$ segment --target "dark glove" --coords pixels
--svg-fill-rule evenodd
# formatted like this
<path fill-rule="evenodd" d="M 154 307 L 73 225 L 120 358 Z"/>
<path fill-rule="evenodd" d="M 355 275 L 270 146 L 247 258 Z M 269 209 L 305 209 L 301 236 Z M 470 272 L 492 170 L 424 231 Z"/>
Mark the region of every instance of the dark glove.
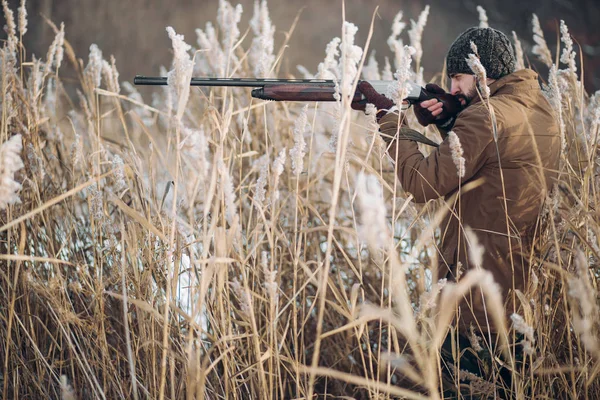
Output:
<path fill-rule="evenodd" d="M 427 108 L 421 107 L 420 103 L 416 103 L 414 106 L 415 115 L 418 121 L 423 127 L 433 123 L 442 128 L 448 130 L 453 126 L 456 116 L 463 108 L 459 100 L 456 96 L 452 95 L 437 85 L 431 83 L 426 85 L 425 90 L 435 95 L 436 98 L 443 103 L 443 112 L 435 117 Z"/>
<path fill-rule="evenodd" d="M 357 87 L 358 91 L 363 94 L 366 99 L 358 102 L 352 102 L 351 107 L 356 110 L 365 111 L 366 105 L 367 103 L 371 103 L 375 106 L 377 110 L 376 117 L 378 122 L 387 112 L 391 108 L 396 104 L 393 101 L 376 91 L 370 83 L 366 81 L 360 81 Z"/>

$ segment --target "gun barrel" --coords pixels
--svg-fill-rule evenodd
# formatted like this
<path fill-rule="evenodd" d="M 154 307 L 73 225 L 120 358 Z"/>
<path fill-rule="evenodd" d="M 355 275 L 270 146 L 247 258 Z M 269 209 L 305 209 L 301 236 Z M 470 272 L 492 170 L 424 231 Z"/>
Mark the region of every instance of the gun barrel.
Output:
<path fill-rule="evenodd" d="M 252 87 L 254 88 L 263 87 L 270 84 L 303 85 L 310 84 L 318 84 L 324 86 L 328 86 L 335 87 L 333 80 L 314 79 L 272 79 L 266 78 L 262 79 L 252 78 L 206 78 L 202 77 L 198 78 L 195 77 L 190 80 L 190 86 L 215 86 L 238 87 Z M 167 77 L 151 77 L 136 75 L 134 79 L 134 85 L 167 85 Z"/>

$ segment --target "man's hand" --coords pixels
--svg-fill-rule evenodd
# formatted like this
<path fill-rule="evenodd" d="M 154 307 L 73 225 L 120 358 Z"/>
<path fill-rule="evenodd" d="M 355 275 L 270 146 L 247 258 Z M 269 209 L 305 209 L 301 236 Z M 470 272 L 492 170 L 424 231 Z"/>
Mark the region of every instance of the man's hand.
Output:
<path fill-rule="evenodd" d="M 367 103 L 371 103 L 376 107 L 377 111 L 376 117 L 378 121 L 386 114 L 388 110 L 392 108 L 395 104 L 392 100 L 377 92 L 369 82 L 365 81 L 360 81 L 357 88 L 365 97 L 367 101 L 355 102 L 351 103 L 351 107 L 356 110 L 360 110 L 365 111 L 366 105 Z"/>
<path fill-rule="evenodd" d="M 437 97 L 414 105 L 414 111 L 418 121 L 423 127 L 433 123 L 443 128 L 450 129 L 457 115 L 463 108 L 457 97 L 446 92 L 436 84 L 427 84 L 425 89 Z"/>

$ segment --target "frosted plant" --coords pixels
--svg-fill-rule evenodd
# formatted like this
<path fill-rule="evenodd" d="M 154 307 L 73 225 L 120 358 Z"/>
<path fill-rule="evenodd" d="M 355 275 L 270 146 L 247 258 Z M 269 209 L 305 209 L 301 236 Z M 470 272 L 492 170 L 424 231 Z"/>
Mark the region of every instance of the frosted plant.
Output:
<path fill-rule="evenodd" d="M 97 221 L 101 221 L 104 215 L 103 208 L 102 193 L 99 188 L 97 183 L 95 183 L 90 186 L 87 189 L 90 210 L 89 211 L 90 215 L 93 219 Z"/>
<path fill-rule="evenodd" d="M 359 229 L 362 239 L 366 241 L 372 249 L 378 249 L 387 245 L 389 240 L 389 231 L 386 219 L 386 208 L 383 197 L 383 189 L 376 176 L 359 173 L 357 178 L 356 189 L 360 214 L 361 225 Z"/>
<path fill-rule="evenodd" d="M 237 42 L 240 36 L 238 25 L 240 21 L 243 10 L 241 5 L 239 4 L 234 8 L 227 0 L 219 0 L 219 6 L 217 14 L 217 21 L 220 28 L 222 37 L 221 42 L 223 46 L 224 53 L 229 61 L 234 63 L 237 62 L 237 57 L 233 54 L 233 49 Z M 225 71 L 226 74 L 229 71 Z"/>
<path fill-rule="evenodd" d="M 424 87 L 426 84 L 423 77 L 424 69 L 423 67 L 419 67 L 419 69 L 415 75 L 415 83 L 417 83 L 419 85 Z"/>
<path fill-rule="evenodd" d="M 152 114 L 148 108 L 141 106 L 145 104 L 143 99 L 141 95 L 137 89 L 128 81 L 124 81 L 122 84 L 123 88 L 128 94 L 128 98 L 134 101 L 134 106 L 133 110 L 141 119 L 145 126 L 149 126 L 153 123 L 153 119 Z"/>
<path fill-rule="evenodd" d="M 549 69 L 553 63 L 551 54 L 544 37 L 543 31 L 542 31 L 539 20 L 535 12 L 532 17 L 533 35 L 533 39 L 536 44 L 532 47 L 532 53 L 538 56 L 538 60 L 542 61 Z"/>
<path fill-rule="evenodd" d="M 480 20 L 479 27 L 482 28 L 487 28 L 489 27 L 487 14 L 485 9 L 481 6 L 479 5 L 478 4 L 477 9 L 479 16 L 479 22 Z"/>
<path fill-rule="evenodd" d="M 2 2 L 3 10 L 6 21 L 5 30 L 8 36 L 16 36 L 16 27 L 14 15 L 12 9 L 10 9 L 6 0 L 2 0 Z"/>
<path fill-rule="evenodd" d="M 65 34 L 64 27 L 64 23 L 61 23 L 60 29 L 58 34 L 57 34 L 55 39 L 57 42 L 57 46 L 55 55 L 54 60 L 55 65 L 55 69 L 57 72 L 62 63 L 64 55 L 64 40 Z"/>
<path fill-rule="evenodd" d="M 312 79 L 314 78 L 314 74 L 311 73 L 307 68 L 302 65 L 297 65 L 296 67 L 299 72 L 300 72 L 304 79 Z"/>
<path fill-rule="evenodd" d="M 32 64 L 31 71 L 28 81 L 27 86 L 27 94 L 31 103 L 36 104 L 39 97 L 42 93 L 43 85 L 43 80 L 41 60 L 35 58 L 33 55 L 31 63 Z M 32 108 L 34 118 L 36 121 L 39 120 L 39 110 L 37 106 Z"/>
<path fill-rule="evenodd" d="M 29 169 L 31 172 L 32 176 L 36 176 L 40 181 L 44 179 L 45 173 L 44 166 L 44 162 L 35 149 L 32 143 L 28 143 L 26 149 L 26 153 L 28 164 Z"/>
<path fill-rule="evenodd" d="M 576 333 L 580 335 L 581 341 L 589 352 L 594 353 L 600 352 L 600 345 L 595 327 L 597 321 L 600 314 L 600 310 L 597 303 L 596 295 L 597 291 L 590 280 L 589 276 L 590 272 L 588 263 L 584 254 L 579 250 L 576 252 L 575 263 L 577 270 L 577 275 L 568 279 L 569 295 L 574 302 L 573 307 L 573 327 Z"/>
<path fill-rule="evenodd" d="M 391 69 L 391 65 L 388 57 L 385 57 L 385 61 L 384 66 L 381 77 L 382 80 L 389 81 L 393 80 L 393 74 Z"/>
<path fill-rule="evenodd" d="M 344 36 L 340 46 L 341 52 L 341 56 L 339 66 L 340 69 L 339 74 L 340 78 L 341 76 L 340 89 L 341 94 L 352 97 L 353 93 L 351 90 L 354 82 L 358 75 L 358 64 L 360 63 L 363 52 L 362 48 L 354 44 L 354 40 L 358 27 L 351 23 L 345 21 L 343 30 Z"/>
<path fill-rule="evenodd" d="M 111 56 L 111 63 L 109 63 L 105 60 L 102 61 L 102 74 L 108 90 L 114 93 L 120 93 L 119 75 L 118 71 L 116 67 L 115 60 L 113 56 Z"/>
<path fill-rule="evenodd" d="M 240 284 L 236 277 L 231 283 L 232 289 L 238 298 L 238 300 L 240 303 L 240 310 L 243 317 L 249 318 L 253 312 L 252 305 L 252 298 L 250 294 L 248 289 Z"/>
<path fill-rule="evenodd" d="M 451 131 L 448 133 L 449 147 L 450 145 L 452 159 L 457 169 L 457 174 L 459 178 L 463 178 L 465 174 L 465 160 L 463 156 L 463 150 L 459 139 L 455 132 Z"/>
<path fill-rule="evenodd" d="M 19 33 L 22 37 L 27 31 L 27 10 L 25 4 L 25 0 L 21 0 L 20 5 L 18 9 L 19 22 L 18 26 L 19 30 Z"/>
<path fill-rule="evenodd" d="M 525 321 L 519 314 L 513 313 L 510 318 L 511 318 L 515 331 L 524 335 L 524 339 L 520 342 L 523 347 L 523 353 L 530 355 L 534 354 L 534 343 L 535 345 L 534 329 L 529 325 Z"/>
<path fill-rule="evenodd" d="M 423 52 L 422 45 L 422 36 L 425 25 L 426 25 L 429 12 L 429 5 L 427 5 L 421 13 L 418 18 L 417 23 L 411 19 L 411 28 L 408 32 L 409 37 L 411 46 L 415 49 L 414 59 L 417 66 L 420 66 L 420 64 Z"/>
<path fill-rule="evenodd" d="M 87 84 L 94 88 L 100 87 L 101 82 L 102 64 L 103 57 L 101 51 L 95 43 L 90 46 L 90 50 L 88 63 L 84 70 L 84 76 L 86 80 Z"/>
<path fill-rule="evenodd" d="M 218 160 L 218 167 L 221 179 L 221 188 L 223 192 L 225 201 L 225 214 L 227 222 L 233 226 L 238 217 L 235 203 L 236 199 L 233 183 L 231 177 L 229 170 L 223 162 L 222 160 Z"/>
<path fill-rule="evenodd" d="M 368 80 L 381 80 L 381 76 L 379 72 L 379 68 L 378 63 L 375 57 L 375 51 L 372 51 L 369 58 L 367 64 L 363 65 L 362 71 L 363 79 Z"/>
<path fill-rule="evenodd" d="M 272 194 L 271 203 L 275 203 L 278 199 L 279 201 L 280 194 L 278 186 L 279 186 L 279 181 L 280 177 L 284 170 L 286 161 L 286 148 L 284 147 L 280 152 L 278 156 L 274 161 L 272 167 L 274 177 L 273 182 Z"/>
<path fill-rule="evenodd" d="M 393 21 L 392 28 L 392 34 L 388 37 L 387 42 L 388 45 L 395 56 L 395 65 L 396 69 L 400 69 L 400 65 L 401 65 L 404 58 L 404 50 L 405 48 L 403 42 L 399 37 L 406 25 L 406 24 L 401 21 L 403 14 L 401 11 L 395 17 Z"/>
<path fill-rule="evenodd" d="M 332 79 L 336 80 L 340 77 L 337 75 L 338 69 L 338 63 L 336 59 L 339 55 L 339 51 L 338 49 L 341 39 L 336 37 L 330 41 L 326 47 L 326 56 L 324 61 L 319 64 L 317 73 L 316 78 L 321 79 Z"/>
<path fill-rule="evenodd" d="M 303 161 L 304 155 L 305 157 L 306 143 L 304 137 L 308 127 L 307 116 L 308 105 L 305 105 L 302 109 L 298 117 L 295 122 L 293 131 L 294 141 L 294 146 L 289 152 L 292 164 L 292 170 L 297 178 L 303 170 L 304 166 Z"/>
<path fill-rule="evenodd" d="M 57 108 L 56 99 L 56 82 L 54 78 L 50 78 L 47 82 L 45 89 L 45 93 L 42 113 L 46 113 L 46 116 L 49 112 L 54 115 L 56 114 L 56 106 Z M 52 132 L 49 132 L 49 135 L 52 135 Z"/>
<path fill-rule="evenodd" d="M 75 133 L 74 136 L 74 140 L 71 146 L 70 152 L 70 156 L 72 167 L 75 168 L 82 162 L 83 156 L 83 145 L 81 141 L 81 138 L 79 134 Z"/>
<path fill-rule="evenodd" d="M 277 271 L 274 269 L 270 269 L 269 264 L 269 252 L 265 251 L 261 251 L 261 264 L 263 271 L 265 275 L 265 281 L 264 285 L 269 297 L 274 303 L 278 303 L 278 285 L 276 280 L 277 276 Z"/>
<path fill-rule="evenodd" d="M 379 130 L 379 124 L 377 121 L 376 115 L 377 113 L 377 109 L 375 105 L 368 102 L 365 108 L 365 114 L 368 120 L 368 130 L 374 132 L 378 132 Z"/>
<path fill-rule="evenodd" d="M 589 103 L 587 107 L 587 112 L 585 113 L 587 121 L 587 127 L 586 131 L 587 135 L 587 139 L 589 143 L 595 144 L 598 139 L 597 135 L 599 135 L 600 133 L 598 130 L 600 126 L 600 90 L 594 93 L 590 98 Z"/>
<path fill-rule="evenodd" d="M 548 80 L 548 84 L 543 86 L 542 92 L 548 100 L 554 111 L 559 125 L 561 140 L 561 150 L 563 153 L 566 147 L 565 129 L 565 125 L 562 112 L 562 95 L 560 77 L 557 70 L 556 65 L 552 64 L 549 73 Z"/>
<path fill-rule="evenodd" d="M 169 89 L 173 96 L 174 103 L 176 106 L 176 111 L 175 118 L 177 122 L 181 121 L 189 97 L 190 87 L 190 82 L 193 71 L 193 63 L 188 52 L 192 47 L 184 42 L 184 36 L 176 34 L 172 27 L 168 26 L 166 29 L 172 42 L 174 53 L 172 68 L 167 75 L 167 81 Z"/>
<path fill-rule="evenodd" d="M 482 346 L 481 345 L 481 340 L 477 335 L 475 332 L 475 328 L 471 323 L 470 328 L 470 332 L 468 336 L 468 338 L 472 348 L 476 351 L 479 352 L 484 350 Z"/>
<path fill-rule="evenodd" d="M 464 369 L 458 370 L 457 369 L 454 364 L 449 363 L 448 366 L 452 371 L 453 374 L 458 376 L 461 382 L 468 382 L 468 387 L 472 393 L 478 393 L 491 394 L 496 392 L 496 385 L 487 381 L 483 379 L 478 375 Z"/>
<path fill-rule="evenodd" d="M 255 0 L 254 7 L 254 15 L 250 22 L 250 25 L 254 33 L 255 37 L 252 42 L 251 48 L 249 54 L 250 64 L 254 66 L 254 76 L 266 78 L 270 76 L 270 72 L 275 60 L 275 55 L 273 54 L 274 46 L 274 39 L 275 27 L 272 23 L 270 18 L 266 0 L 264 0 L 259 4 L 258 0 Z"/>
<path fill-rule="evenodd" d="M 68 383 L 68 379 L 66 375 L 61 375 L 60 377 L 60 381 L 61 399 L 64 400 L 76 400 L 77 398 L 76 394 L 74 390 L 70 384 Z"/>
<path fill-rule="evenodd" d="M 319 64 L 315 79 L 330 79 L 334 81 L 335 87 L 334 97 L 337 101 L 327 107 L 333 110 L 328 114 L 332 117 L 322 119 L 322 124 L 331 126 L 329 130 L 331 133 L 329 137 L 329 147 L 330 151 L 334 152 L 337 145 L 338 132 L 339 128 L 339 121 L 341 114 L 339 100 L 341 99 L 340 94 L 340 88 L 339 84 L 341 78 L 340 74 L 343 67 L 339 64 L 343 61 L 337 59 L 340 53 L 342 39 L 335 37 L 326 45 L 326 55 L 324 61 Z"/>
<path fill-rule="evenodd" d="M 264 204 L 268 174 L 268 170 L 269 160 L 267 155 L 265 154 L 257 160 L 256 164 L 258 165 L 259 171 L 259 178 L 257 179 L 255 191 L 254 195 L 254 199 L 258 207 Z"/>
<path fill-rule="evenodd" d="M 208 141 L 203 129 L 193 129 L 186 127 L 182 127 L 182 140 L 179 145 L 179 149 L 181 152 L 184 163 L 189 179 L 186 180 L 187 200 L 189 206 L 193 197 L 195 198 L 195 193 L 204 194 L 204 186 L 209 174 L 211 165 L 209 157 L 209 150 Z"/>
<path fill-rule="evenodd" d="M 12 58 L 16 57 L 16 53 L 17 45 L 18 40 L 16 36 L 16 27 L 15 22 L 14 15 L 13 11 L 9 8 L 6 0 L 2 0 L 2 5 L 5 18 L 6 22 L 4 29 L 8 35 L 7 40 L 7 44 L 6 48 L 7 52 Z"/>
<path fill-rule="evenodd" d="M 207 22 L 204 31 L 200 29 L 196 29 L 197 38 L 197 42 L 200 49 L 209 53 L 200 59 L 206 59 L 212 70 L 212 72 L 218 76 L 225 76 L 226 61 L 227 59 L 217 39 L 215 30 L 211 22 Z"/>
<path fill-rule="evenodd" d="M 565 46 L 561 55 L 560 60 L 564 64 L 568 65 L 568 68 L 574 79 L 576 79 L 576 75 L 577 69 L 575 60 L 576 54 L 573 50 L 573 42 L 569 33 L 568 28 L 564 21 L 562 19 L 560 23 L 561 40 Z"/>
<path fill-rule="evenodd" d="M 468 245 L 468 253 L 470 261 L 476 268 L 481 268 L 483 261 L 483 256 L 485 251 L 483 247 L 480 243 L 476 235 L 470 227 L 465 227 L 465 235 Z"/>
<path fill-rule="evenodd" d="M 123 190 L 127 188 L 127 184 L 125 178 L 124 163 L 122 159 L 119 155 L 114 155 L 112 162 L 112 167 L 114 170 L 115 190 L 118 192 Z"/>
<path fill-rule="evenodd" d="M 469 54 L 466 60 L 468 65 L 472 71 L 475 75 L 477 79 L 478 86 L 483 99 L 489 99 L 490 91 L 487 82 L 486 72 L 479 58 L 476 45 L 471 40 L 471 47 L 475 54 Z"/>
<path fill-rule="evenodd" d="M 523 53 L 521 41 L 519 39 L 515 31 L 512 31 L 513 38 L 515 46 L 516 65 L 515 66 L 516 70 L 520 70 L 525 68 L 524 62 L 524 58 Z"/>
<path fill-rule="evenodd" d="M 20 155 L 23 147 L 21 134 L 16 134 L 2 144 L 0 148 L 0 210 L 4 210 L 8 205 L 20 203 L 20 199 L 17 193 L 22 188 L 21 184 L 14 180 L 15 173 L 25 166 L 24 165 Z"/>
<path fill-rule="evenodd" d="M 437 304 L 438 296 L 443 289 L 447 283 L 447 278 L 444 278 L 433 284 L 431 290 L 422 293 L 419 298 L 419 306 L 418 308 L 419 316 L 424 317 L 424 314 L 429 310 L 435 308 Z"/>
<path fill-rule="evenodd" d="M 394 75 L 395 80 L 387 87 L 384 95 L 395 102 L 395 104 L 401 104 L 403 99 L 407 97 L 408 93 L 408 89 L 406 82 L 411 78 L 412 74 L 410 67 L 412 60 L 412 56 L 415 52 L 414 48 L 406 45 L 403 51 L 403 58 L 399 64 L 399 68 Z"/>
<path fill-rule="evenodd" d="M 339 134 L 341 125 L 340 123 L 342 116 L 342 112 L 341 107 L 339 102 L 333 104 L 334 111 L 333 109 L 333 118 L 332 116 L 333 125 L 330 136 L 328 146 L 330 152 L 335 153 L 337 148 Z M 336 92 L 340 89 L 336 84 Z M 338 97 L 334 96 L 337 100 L 339 100 L 339 96 L 337 92 Z"/>

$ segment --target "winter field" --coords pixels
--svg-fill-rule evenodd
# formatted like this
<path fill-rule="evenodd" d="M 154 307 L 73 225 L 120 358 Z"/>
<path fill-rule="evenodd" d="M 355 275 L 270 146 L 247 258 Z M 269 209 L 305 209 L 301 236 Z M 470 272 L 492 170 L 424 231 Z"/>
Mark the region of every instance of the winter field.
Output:
<path fill-rule="evenodd" d="M 598 307 L 600 171 L 597 143 L 600 130 L 600 94 L 584 92 L 580 56 L 565 24 L 561 24 L 561 49 L 549 50 L 535 14 L 532 18 L 534 49 L 524 56 L 516 34 L 513 38 L 520 69 L 527 67 L 527 58 L 538 58 L 551 72 L 539 78 L 560 124 L 563 141 L 559 180 L 546 202 L 537 233 L 530 290 L 511 294 L 515 313 L 506 316 L 496 283 L 485 269 L 470 269 L 455 284 L 437 279 L 436 225 L 447 211 L 442 200 L 416 205 L 398 184 L 373 114 L 351 110 L 349 100 L 359 79 L 390 80 L 389 96 L 401 98 L 407 79 L 423 83 L 423 68 L 439 71 L 434 80 L 447 88 L 443 66 L 422 66 L 421 34 L 427 27 L 428 6 L 416 21 L 405 21 L 399 11 L 388 40 L 389 54 L 372 55 L 368 43 L 355 43 L 356 26 L 349 21 L 340 24 L 340 38 L 332 38 L 319 65 L 298 66 L 296 78 L 337 79 L 340 101 L 336 103 L 267 102 L 251 98 L 249 88 L 190 88 L 189 77 L 279 77 L 286 46 L 275 48 L 267 1 L 256 2 L 249 27 L 239 24 L 242 8 L 221 0 L 215 22 L 198 29 L 196 38 L 184 38 L 169 26 L 165 31 L 172 41 L 173 63 L 160 74 L 169 77 L 169 86 L 155 87 L 152 98 L 143 98 L 132 84 L 119 77 L 117 62 L 92 43 L 89 54 L 75 54 L 69 44 L 68 26 L 53 25 L 56 38 L 44 57 L 32 57 L 21 44 L 28 27 L 24 2 L 14 11 L 2 0 L 7 32 L 0 53 L 1 85 L 0 170 L 0 397 L 8 399 L 243 399 L 374 398 L 440 399 L 440 348 L 461 296 L 477 285 L 483 291 L 492 322 L 508 342 L 521 337 L 524 346 L 503 348 L 519 399 L 600 399 L 600 312 Z M 472 378 L 458 368 L 455 381 L 482 398 L 494 397 L 496 382 Z M 67 93 L 59 72 L 67 63 L 78 72 L 79 82 L 75 97 Z M 472 330 L 471 346 L 486 346 L 486 336 Z M 437 143 L 442 139 L 432 127 L 425 134 Z M 418 126 L 411 109 L 406 114 L 412 127 Z M 479 25 L 491 24 L 481 8 Z M 510 364 L 523 350 L 524 364 Z M 472 239 L 473 255 L 480 250 Z"/>

